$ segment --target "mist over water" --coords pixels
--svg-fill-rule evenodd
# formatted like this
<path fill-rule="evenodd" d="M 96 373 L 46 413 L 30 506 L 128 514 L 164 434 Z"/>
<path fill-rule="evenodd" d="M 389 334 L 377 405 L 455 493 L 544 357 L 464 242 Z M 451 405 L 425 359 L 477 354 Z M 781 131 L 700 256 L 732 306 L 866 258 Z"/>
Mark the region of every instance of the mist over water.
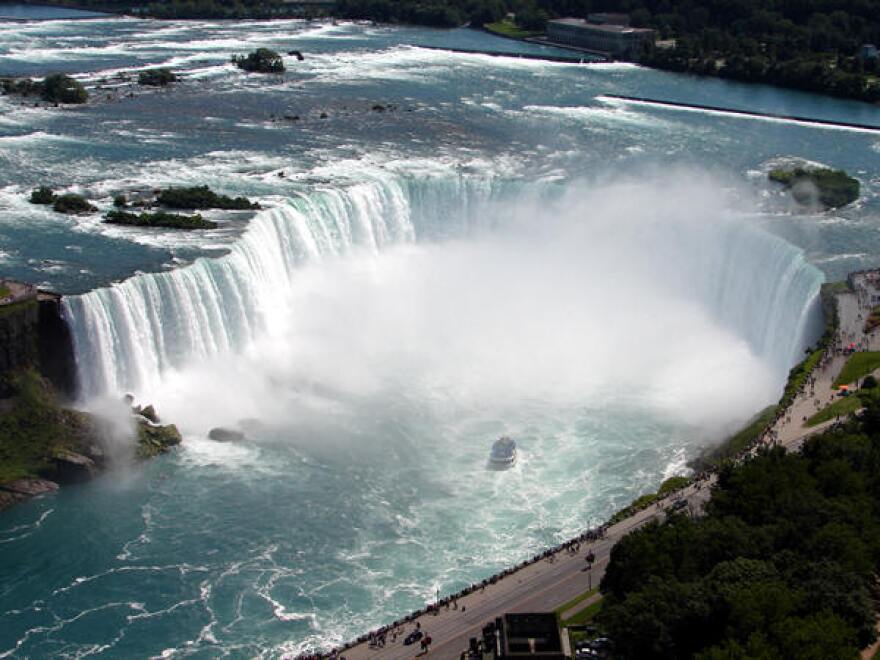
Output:
<path fill-rule="evenodd" d="M 381 410 L 390 403 L 467 410 L 496 410 L 502 424 L 505 410 L 524 404 L 601 409 L 611 405 L 635 408 L 701 426 L 709 436 L 747 416 L 772 397 L 801 341 L 811 300 L 821 279 L 791 248 L 734 218 L 721 206 L 722 189 L 705 178 L 689 186 L 684 172 L 649 183 L 608 185 L 591 192 L 572 192 L 557 200 L 502 202 L 484 208 L 490 228 L 440 242 L 394 242 L 380 250 L 358 245 L 348 255 L 312 256 L 257 293 L 261 317 L 255 337 L 236 349 L 192 356 L 147 380 L 152 386 L 135 394 L 158 405 L 174 420 L 195 433 L 253 418 L 287 427 L 326 416 L 357 415 L 365 405 Z M 784 304 L 777 317 L 749 328 L 747 309 L 763 302 L 768 282 L 782 290 L 774 293 Z M 83 353 L 104 334 L 119 335 L 129 329 L 125 323 L 110 328 L 85 325 L 76 336 Z M 740 245 L 763 248 L 751 264 L 710 261 Z M 191 288 L 186 293 L 199 299 L 217 295 L 215 286 Z M 118 342 L 123 352 L 103 360 L 125 364 L 128 342 Z M 116 305 L 109 315 L 135 316 Z M 94 293 L 83 304 L 104 306 Z M 229 308 L 237 303 L 227 298 L 217 305 Z M 162 326 L 180 321 L 160 317 Z M 198 325 L 200 315 L 186 319 Z"/>

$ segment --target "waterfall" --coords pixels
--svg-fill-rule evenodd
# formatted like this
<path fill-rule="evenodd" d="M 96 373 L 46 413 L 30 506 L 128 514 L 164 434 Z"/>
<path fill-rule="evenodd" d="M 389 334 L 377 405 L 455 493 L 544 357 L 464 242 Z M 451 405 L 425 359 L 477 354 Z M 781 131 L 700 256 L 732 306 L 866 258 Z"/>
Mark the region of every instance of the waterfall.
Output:
<path fill-rule="evenodd" d="M 230 253 L 218 258 L 199 258 L 189 266 L 162 273 L 142 274 L 80 296 L 65 297 L 65 315 L 72 328 L 81 394 L 86 397 L 103 393 L 142 390 L 156 385 L 164 372 L 224 351 L 242 349 L 264 328 L 280 296 L 286 289 L 298 266 L 331 255 L 343 255 L 356 248 L 378 252 L 388 245 L 415 241 L 414 218 L 434 237 L 461 232 L 453 221 L 477 225 L 480 206 L 494 196 L 491 179 L 463 176 L 443 179 L 440 184 L 423 177 L 374 176 L 368 181 L 345 188 L 328 188 L 286 199 L 276 207 L 258 213 L 241 239 L 231 246 Z"/>
<path fill-rule="evenodd" d="M 82 396 L 147 390 L 159 385 L 164 373 L 227 351 L 241 351 L 267 326 L 300 266 L 333 255 L 346 255 L 356 248 L 378 252 L 390 245 L 460 236 L 493 223 L 500 201 L 554 197 L 557 191 L 539 186 L 527 186 L 469 174 L 404 176 L 385 173 L 348 187 L 328 188 L 292 197 L 258 214 L 228 254 L 218 258 L 199 258 L 192 265 L 167 272 L 133 276 L 124 282 L 65 299 L 65 313 L 72 327 Z M 746 340 L 755 354 L 772 363 L 782 376 L 811 337 L 810 324 L 823 274 L 806 262 L 801 250 L 745 222 L 725 220 L 716 222 L 687 222 L 680 227 L 651 222 L 648 231 L 658 269 L 672 272 L 670 292 L 695 299 L 719 324 Z"/>
<path fill-rule="evenodd" d="M 747 224 L 730 222 L 723 224 L 721 235 L 701 246 L 698 281 L 702 284 L 702 298 L 722 325 L 733 330 L 748 341 L 755 353 L 772 362 L 784 372 L 801 359 L 804 348 L 816 339 L 822 326 L 818 295 L 824 276 L 819 270 L 807 262 L 802 252 L 782 239 Z"/>

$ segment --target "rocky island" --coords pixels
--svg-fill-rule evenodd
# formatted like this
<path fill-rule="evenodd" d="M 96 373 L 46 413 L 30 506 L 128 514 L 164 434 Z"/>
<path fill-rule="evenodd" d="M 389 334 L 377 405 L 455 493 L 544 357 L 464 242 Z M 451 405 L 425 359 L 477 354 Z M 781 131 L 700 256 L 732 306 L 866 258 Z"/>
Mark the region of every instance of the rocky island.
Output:
<path fill-rule="evenodd" d="M 164 87 L 178 80 L 177 75 L 168 68 L 158 68 L 141 71 L 138 76 L 138 83 L 143 86 L 149 86 Z"/>
<path fill-rule="evenodd" d="M 154 191 L 154 199 L 140 199 L 130 203 L 127 197 L 120 193 L 113 198 L 114 209 L 106 213 L 104 222 L 111 224 L 144 227 L 169 228 L 192 230 L 217 228 L 217 223 L 203 218 L 201 214 L 186 215 L 167 212 L 163 209 L 153 212 L 148 211 L 156 204 L 169 209 L 192 210 L 206 210 L 211 209 L 233 211 L 261 209 L 261 205 L 242 196 L 232 197 L 215 193 L 208 186 L 172 187 Z M 51 206 L 55 212 L 66 214 L 88 214 L 97 212 L 98 208 L 90 203 L 83 195 L 72 193 L 57 195 L 49 186 L 41 186 L 31 192 L 29 199 L 31 204 Z M 132 212 L 131 208 L 138 208 L 140 212 Z"/>
<path fill-rule="evenodd" d="M 108 212 L 105 217 L 106 224 L 112 224 L 141 227 L 169 228 L 190 230 L 195 229 L 212 229 L 218 227 L 217 223 L 204 219 L 200 214 L 188 215 L 169 213 L 160 210 L 154 213 L 146 212 L 134 213 L 116 209 Z"/>
<path fill-rule="evenodd" d="M 63 104 L 84 104 L 88 99 L 88 93 L 83 85 L 71 77 L 61 74 L 54 74 L 45 77 L 42 81 L 35 81 L 29 78 L 4 78 L 0 83 L 5 94 L 10 95 L 17 95 L 25 97 L 36 96 L 48 103 Z"/>
<path fill-rule="evenodd" d="M 835 170 L 828 168 L 804 167 L 783 167 L 771 170 L 768 175 L 769 179 L 784 186 L 799 204 L 806 206 L 819 205 L 825 210 L 843 207 L 857 200 L 860 194 L 860 182 L 842 170 Z"/>
<path fill-rule="evenodd" d="M 234 55 L 231 60 L 234 65 L 240 69 L 247 72 L 262 73 L 284 73 L 285 67 L 281 55 L 275 51 L 265 48 L 260 48 L 246 55 Z"/>

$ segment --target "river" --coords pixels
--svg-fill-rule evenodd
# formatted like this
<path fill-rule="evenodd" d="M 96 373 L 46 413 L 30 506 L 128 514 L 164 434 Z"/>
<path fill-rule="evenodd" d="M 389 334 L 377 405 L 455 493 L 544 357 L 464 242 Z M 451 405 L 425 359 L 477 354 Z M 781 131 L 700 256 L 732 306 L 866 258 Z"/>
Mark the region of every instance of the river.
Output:
<path fill-rule="evenodd" d="M 476 32 L 295 21 L 164 21 L 102 18 L 0 23 L 0 75 L 67 72 L 88 86 L 92 99 L 83 107 L 48 108 L 0 96 L 0 273 L 62 291 L 75 338 L 84 407 L 118 415 L 121 393 L 130 392 L 183 430 L 181 451 L 7 511 L 0 522 L 0 656 L 279 656 L 348 639 L 577 533 L 686 468 L 686 461 L 777 399 L 787 371 L 816 332 L 816 296 L 820 283 L 876 262 L 880 253 L 880 133 L 622 103 L 610 94 L 880 125 L 880 112 L 873 106 L 778 89 L 660 72 L 624 63 L 583 65 L 443 51 L 432 47 L 553 54 L 550 50 Z M 257 213 L 208 212 L 218 229 L 189 233 L 108 226 L 97 216 L 64 217 L 26 201 L 31 189 L 43 184 L 86 194 L 104 211 L 117 193 L 131 195 L 168 185 L 201 185 L 261 202 Z M 862 197 L 852 207 L 825 213 L 803 210 L 765 179 L 771 166 L 799 159 L 845 169 L 862 182 Z M 229 57 L 263 46 L 306 56 L 287 56 L 284 76 L 248 75 L 233 68 Z M 490 445 L 502 433 L 518 440 L 518 466 L 502 473 L 485 470 Z M 124 76 L 155 66 L 171 66 L 183 80 L 168 89 L 144 89 Z M 245 428 L 247 439 L 238 445 L 210 442 L 207 430 L 221 425 Z"/>

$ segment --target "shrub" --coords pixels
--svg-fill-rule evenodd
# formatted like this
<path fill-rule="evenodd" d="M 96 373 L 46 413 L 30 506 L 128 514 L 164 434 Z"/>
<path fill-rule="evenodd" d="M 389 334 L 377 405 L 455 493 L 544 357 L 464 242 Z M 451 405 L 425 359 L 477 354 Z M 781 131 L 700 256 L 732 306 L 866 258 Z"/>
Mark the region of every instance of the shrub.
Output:
<path fill-rule="evenodd" d="M 107 213 L 104 221 L 108 223 L 131 226 L 185 229 L 189 230 L 196 229 L 211 229 L 217 227 L 217 223 L 206 220 L 199 214 L 189 216 L 169 213 L 162 211 L 154 213 L 146 213 L 136 214 L 118 210 L 114 210 Z"/>
<path fill-rule="evenodd" d="M 46 186 L 40 186 L 31 193 L 29 201 L 33 204 L 50 205 L 54 203 L 56 199 L 56 196 L 52 190 Z"/>
<path fill-rule="evenodd" d="M 128 202 L 127 197 L 121 194 L 114 197 L 113 203 L 116 208 L 123 208 L 127 206 Z"/>
<path fill-rule="evenodd" d="M 78 214 L 91 213 L 97 211 L 97 208 L 90 204 L 86 198 L 81 195 L 72 193 L 69 193 L 56 197 L 53 204 L 53 208 L 56 212 L 68 214 Z"/>
<path fill-rule="evenodd" d="M 42 95 L 43 87 L 42 82 L 26 78 L 22 79 L 4 79 L 2 82 L 3 89 L 5 94 L 14 94 L 23 96 Z"/>
<path fill-rule="evenodd" d="M 282 57 L 276 52 L 266 48 L 259 48 L 246 56 L 240 55 L 234 55 L 231 60 L 234 65 L 243 70 L 248 72 L 269 73 L 281 73 L 285 71 L 285 68 Z"/>
<path fill-rule="evenodd" d="M 223 195 L 218 195 L 205 186 L 197 186 L 186 188 L 170 188 L 161 190 L 157 198 L 158 203 L 169 208 L 188 209 L 256 210 L 260 208 L 259 204 L 251 201 L 244 197 L 233 198 Z"/>
<path fill-rule="evenodd" d="M 88 98 L 88 94 L 82 84 L 66 75 L 60 74 L 53 74 L 45 78 L 42 83 L 42 97 L 45 101 L 54 103 L 81 104 L 86 102 Z"/>
<path fill-rule="evenodd" d="M 138 82 L 140 85 L 151 86 L 165 86 L 178 80 L 177 76 L 169 68 L 158 68 L 143 71 L 139 73 Z"/>
<path fill-rule="evenodd" d="M 860 192 L 860 186 L 859 181 L 849 176 L 842 170 L 834 170 L 826 168 L 778 168 L 769 172 L 768 179 L 781 184 L 791 191 L 797 202 L 804 204 L 810 202 L 812 197 L 812 189 L 815 189 L 818 202 L 825 208 L 838 208 L 846 205 L 858 199 Z"/>

